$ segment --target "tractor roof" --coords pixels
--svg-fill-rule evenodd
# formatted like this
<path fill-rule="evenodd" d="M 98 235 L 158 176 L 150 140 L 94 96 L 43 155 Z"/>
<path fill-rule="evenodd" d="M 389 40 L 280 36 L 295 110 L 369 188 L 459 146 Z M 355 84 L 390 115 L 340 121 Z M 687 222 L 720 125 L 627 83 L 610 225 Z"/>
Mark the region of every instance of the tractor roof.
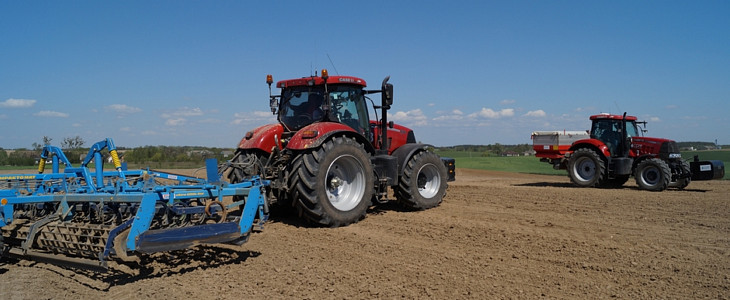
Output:
<path fill-rule="evenodd" d="M 608 119 L 619 120 L 623 119 L 623 115 L 614 115 L 606 113 L 601 113 L 603 114 L 594 115 L 590 116 L 590 120 L 603 119 Z M 627 114 L 626 119 L 628 121 L 636 121 L 638 117 L 632 116 L 628 116 Z"/>
<path fill-rule="evenodd" d="M 303 77 L 298 79 L 294 79 L 282 80 L 277 82 L 276 87 L 281 88 L 291 87 L 296 86 L 303 86 L 324 85 L 324 78 L 317 76 L 312 76 L 310 77 Z M 356 77 L 348 76 L 329 76 L 327 80 L 327 84 L 353 84 L 360 85 L 366 87 L 367 85 L 365 80 Z"/>

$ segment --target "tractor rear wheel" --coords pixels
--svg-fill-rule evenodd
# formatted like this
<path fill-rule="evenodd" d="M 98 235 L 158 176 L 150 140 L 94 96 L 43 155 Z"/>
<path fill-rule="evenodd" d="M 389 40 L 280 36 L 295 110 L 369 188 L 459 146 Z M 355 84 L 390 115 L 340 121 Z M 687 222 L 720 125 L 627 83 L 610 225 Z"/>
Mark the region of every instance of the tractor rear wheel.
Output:
<path fill-rule="evenodd" d="M 394 187 L 395 196 L 400 204 L 408 208 L 418 210 L 422 210 L 434 207 L 439 205 L 445 195 L 447 187 L 447 169 L 441 160 L 436 154 L 427 151 L 423 151 L 413 155 L 407 162 L 401 175 L 398 186 Z"/>
<path fill-rule="evenodd" d="M 369 155 L 361 144 L 350 138 L 342 137 L 335 137 L 318 148 L 298 155 L 291 164 L 290 179 L 290 194 L 301 216 L 319 225 L 333 227 L 344 226 L 358 221 L 364 218 L 366 211 L 371 204 L 371 200 L 374 188 L 373 171 Z"/>
<path fill-rule="evenodd" d="M 228 175 L 228 178 L 231 183 L 237 183 L 241 182 L 248 177 L 255 175 L 261 175 L 263 178 L 263 168 L 266 164 L 267 156 L 263 151 L 259 151 L 248 149 L 239 149 L 231 160 L 230 171 Z"/>
<path fill-rule="evenodd" d="M 254 175 L 258 175 L 263 179 L 267 179 L 265 169 L 270 155 L 263 151 L 255 149 L 239 149 L 231 160 L 227 177 L 230 183 L 239 183 Z M 273 189 L 269 186 L 266 187 L 267 195 L 267 201 L 274 207 L 281 207 L 285 209 L 291 207 L 291 202 L 283 191 L 283 189 Z M 235 196 L 235 199 L 240 200 L 242 197 Z"/>
<path fill-rule="evenodd" d="M 642 189 L 653 191 L 663 191 L 668 187 L 671 177 L 671 172 L 669 167 L 665 161 L 657 158 L 650 158 L 652 159 L 647 159 L 639 163 L 636 169 L 635 177 L 637 185 Z"/>
<path fill-rule="evenodd" d="M 593 187 L 602 186 L 606 179 L 606 173 L 605 164 L 602 158 L 593 150 L 586 148 L 581 148 L 573 152 L 568 164 L 568 171 L 571 182 L 578 186 L 585 187 Z"/>

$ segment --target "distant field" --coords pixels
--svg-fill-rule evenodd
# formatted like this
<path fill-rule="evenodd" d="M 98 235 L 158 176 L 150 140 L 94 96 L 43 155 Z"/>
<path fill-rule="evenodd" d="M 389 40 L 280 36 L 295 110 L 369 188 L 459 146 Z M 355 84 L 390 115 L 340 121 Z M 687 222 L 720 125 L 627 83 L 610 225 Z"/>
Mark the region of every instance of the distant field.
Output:
<path fill-rule="evenodd" d="M 458 168 L 504 171 L 534 174 L 559 175 L 567 175 L 566 170 L 554 170 L 550 164 L 541 162 L 535 156 L 503 157 L 482 157 L 480 152 L 456 151 L 436 151 L 441 156 L 454 158 Z M 683 159 L 691 161 L 695 155 L 698 155 L 700 160 L 718 160 L 723 161 L 726 166 L 730 166 L 730 150 L 714 150 L 712 151 L 694 151 L 682 153 Z M 730 175 L 727 171 L 723 179 L 730 180 Z"/>

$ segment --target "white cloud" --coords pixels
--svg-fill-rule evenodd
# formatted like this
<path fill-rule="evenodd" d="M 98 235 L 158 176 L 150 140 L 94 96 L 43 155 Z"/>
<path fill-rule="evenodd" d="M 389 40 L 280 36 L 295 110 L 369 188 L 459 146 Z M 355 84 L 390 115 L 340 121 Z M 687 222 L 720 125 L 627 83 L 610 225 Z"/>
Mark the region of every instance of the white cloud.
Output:
<path fill-rule="evenodd" d="M 504 105 L 508 105 L 516 103 L 516 100 L 510 99 L 505 99 L 499 102 L 501 103 L 499 104 Z"/>
<path fill-rule="evenodd" d="M 435 121 L 458 120 L 460 120 L 464 118 L 464 113 L 457 109 L 453 109 L 450 113 L 446 113 L 441 115 L 432 119 Z"/>
<path fill-rule="evenodd" d="M 251 125 L 256 123 L 263 124 L 261 125 L 276 122 L 276 117 L 269 111 L 254 111 L 252 112 L 244 112 L 234 113 L 234 118 L 231 122 L 231 124 L 236 125 L 240 125 L 242 124 L 247 125 Z"/>
<path fill-rule="evenodd" d="M 420 109 L 411 110 L 406 112 L 400 111 L 396 112 L 396 113 L 389 116 L 389 119 L 397 123 L 405 124 L 403 125 L 408 126 L 422 126 L 427 125 L 427 118 Z"/>
<path fill-rule="evenodd" d="M 0 107 L 13 108 L 25 108 L 32 107 L 36 102 L 36 100 L 24 99 L 12 99 L 12 98 L 0 103 Z"/>
<path fill-rule="evenodd" d="M 199 108 L 193 108 L 184 107 L 172 112 L 162 114 L 161 117 L 168 119 L 176 117 L 184 117 L 199 116 L 203 115 L 203 111 Z"/>
<path fill-rule="evenodd" d="M 35 116 L 44 117 L 56 117 L 65 118 L 69 117 L 69 114 L 67 113 L 58 112 L 54 111 L 50 111 L 44 110 L 45 111 L 40 111 L 36 113 L 32 114 Z"/>
<path fill-rule="evenodd" d="M 140 108 L 130 106 L 123 104 L 113 104 L 106 107 L 109 110 L 120 113 L 136 113 L 142 111 Z"/>
<path fill-rule="evenodd" d="M 546 113 L 542 110 L 537 110 L 535 111 L 531 111 L 527 112 L 524 116 L 531 117 L 545 117 L 546 115 Z"/>
<path fill-rule="evenodd" d="M 514 109 L 503 109 L 499 111 L 495 111 L 489 108 L 482 108 L 479 112 L 471 114 L 468 116 L 473 118 L 476 117 L 480 117 L 492 119 L 495 119 L 503 117 L 510 117 L 514 115 Z"/>
<path fill-rule="evenodd" d="M 648 119 L 652 122 L 659 122 L 661 121 L 659 117 L 651 117 Z"/>
<path fill-rule="evenodd" d="M 185 124 L 186 120 L 187 119 L 181 118 L 176 118 L 172 119 L 167 119 L 165 123 L 165 125 L 174 126 L 181 126 Z"/>

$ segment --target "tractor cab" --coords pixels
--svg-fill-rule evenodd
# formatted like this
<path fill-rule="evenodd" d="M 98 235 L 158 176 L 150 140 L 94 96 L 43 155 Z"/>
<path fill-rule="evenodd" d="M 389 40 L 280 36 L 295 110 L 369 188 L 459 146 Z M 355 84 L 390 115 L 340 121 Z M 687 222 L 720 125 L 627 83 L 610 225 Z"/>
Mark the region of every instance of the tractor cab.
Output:
<path fill-rule="evenodd" d="M 327 76 L 324 69 L 322 77 L 315 76 L 280 81 L 275 85 L 281 89 L 281 96 L 272 96 L 271 106 L 272 112 L 277 113 L 279 122 L 289 131 L 297 131 L 311 124 L 324 121 L 345 124 L 363 136 L 370 136 L 369 115 L 365 95 L 368 92 L 362 89 L 366 86 L 366 82 L 359 78 L 348 76 Z"/>
<path fill-rule="evenodd" d="M 612 157 L 624 157 L 629 155 L 628 151 L 631 143 L 631 138 L 639 136 L 639 129 L 636 121 L 636 117 L 632 116 L 622 116 L 616 115 L 603 114 L 591 116 L 592 124 L 590 134 L 592 138 L 600 140 L 607 146 Z"/>

